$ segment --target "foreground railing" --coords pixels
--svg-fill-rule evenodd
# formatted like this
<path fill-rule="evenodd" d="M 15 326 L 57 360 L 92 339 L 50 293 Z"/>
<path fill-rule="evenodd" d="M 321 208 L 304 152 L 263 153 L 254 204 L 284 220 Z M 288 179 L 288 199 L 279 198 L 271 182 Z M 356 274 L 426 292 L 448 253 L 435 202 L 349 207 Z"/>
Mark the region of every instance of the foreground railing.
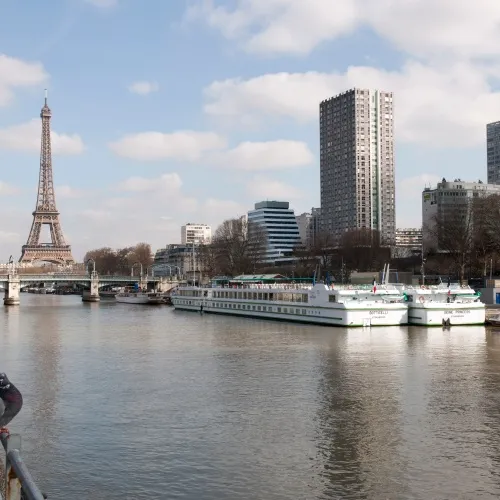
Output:
<path fill-rule="evenodd" d="M 5 495 L 5 500 L 43 500 L 47 498 L 39 489 L 36 485 L 29 471 L 20 454 L 21 442 L 21 436 L 17 435 L 11 435 L 4 433 L 0 433 L 0 440 L 6 452 L 4 476 L 0 490 L 0 499 L 4 499 L 3 494 Z"/>

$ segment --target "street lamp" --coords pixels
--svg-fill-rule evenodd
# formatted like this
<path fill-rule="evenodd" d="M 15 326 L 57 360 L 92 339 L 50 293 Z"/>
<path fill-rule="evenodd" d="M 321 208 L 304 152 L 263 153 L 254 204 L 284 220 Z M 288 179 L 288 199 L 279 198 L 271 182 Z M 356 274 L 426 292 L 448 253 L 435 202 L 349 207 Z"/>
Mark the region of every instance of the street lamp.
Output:
<path fill-rule="evenodd" d="M 92 263 L 93 267 L 92 272 L 95 273 L 96 271 L 96 264 L 95 260 L 91 258 L 92 259 L 88 259 L 86 263 L 86 270 L 88 274 L 90 274 L 88 268 L 89 264 Z"/>
<path fill-rule="evenodd" d="M 142 279 L 143 273 L 143 267 L 142 263 L 138 262 L 137 262 L 133 264 L 131 268 L 131 277 L 133 277 L 133 273 L 135 266 L 139 265 L 140 267 L 140 276 Z"/>

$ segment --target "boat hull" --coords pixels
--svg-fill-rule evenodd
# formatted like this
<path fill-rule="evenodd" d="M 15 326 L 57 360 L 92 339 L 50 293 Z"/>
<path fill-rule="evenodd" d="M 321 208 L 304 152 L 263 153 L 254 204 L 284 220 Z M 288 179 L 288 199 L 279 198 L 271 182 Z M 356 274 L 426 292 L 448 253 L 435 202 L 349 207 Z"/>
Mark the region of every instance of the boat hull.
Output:
<path fill-rule="evenodd" d="M 376 308 L 372 307 L 360 308 L 338 307 L 313 307 L 304 305 L 294 306 L 287 304 L 268 306 L 257 304 L 222 302 L 206 300 L 187 299 L 182 297 L 172 297 L 172 302 L 175 309 L 196 312 L 201 312 L 286 321 L 344 327 L 393 326 L 407 325 L 408 321 L 408 309 L 406 305 L 398 304 L 387 304 L 383 307 Z M 267 310 L 262 310 L 264 306 Z"/>
<path fill-rule="evenodd" d="M 125 296 L 119 296 L 118 293 L 115 297 L 116 302 L 122 303 L 133 304 L 152 305 L 156 305 L 163 304 L 164 300 L 160 297 L 147 297 Z"/>
<path fill-rule="evenodd" d="M 486 313 L 484 304 L 479 303 L 457 304 L 450 303 L 450 304 L 429 305 L 425 304 L 413 304 L 409 306 L 409 313 L 408 317 L 410 325 L 435 326 L 442 326 L 445 321 L 449 326 L 458 325 L 484 325 L 486 320 Z"/>

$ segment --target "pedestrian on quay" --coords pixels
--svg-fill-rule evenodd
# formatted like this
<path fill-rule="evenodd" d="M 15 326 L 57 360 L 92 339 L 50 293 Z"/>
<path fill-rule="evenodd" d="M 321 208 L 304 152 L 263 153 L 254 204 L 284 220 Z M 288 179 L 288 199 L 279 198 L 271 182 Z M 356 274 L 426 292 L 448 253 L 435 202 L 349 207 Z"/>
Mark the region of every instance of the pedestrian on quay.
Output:
<path fill-rule="evenodd" d="M 9 380 L 5 373 L 0 373 L 0 434 L 9 432 L 6 426 L 10 423 L 13 418 L 18 414 L 22 407 L 23 403 L 23 399 L 20 392 Z"/>

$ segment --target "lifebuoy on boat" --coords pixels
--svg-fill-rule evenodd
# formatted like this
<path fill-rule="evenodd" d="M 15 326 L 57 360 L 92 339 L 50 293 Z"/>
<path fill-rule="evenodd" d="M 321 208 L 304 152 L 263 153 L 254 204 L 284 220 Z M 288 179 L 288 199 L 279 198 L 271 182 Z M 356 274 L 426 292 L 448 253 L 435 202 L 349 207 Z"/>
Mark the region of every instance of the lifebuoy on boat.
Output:
<path fill-rule="evenodd" d="M 420 303 L 424 303 L 425 301 L 425 297 L 421 295 L 420 297 L 419 295 L 419 299 Z"/>

